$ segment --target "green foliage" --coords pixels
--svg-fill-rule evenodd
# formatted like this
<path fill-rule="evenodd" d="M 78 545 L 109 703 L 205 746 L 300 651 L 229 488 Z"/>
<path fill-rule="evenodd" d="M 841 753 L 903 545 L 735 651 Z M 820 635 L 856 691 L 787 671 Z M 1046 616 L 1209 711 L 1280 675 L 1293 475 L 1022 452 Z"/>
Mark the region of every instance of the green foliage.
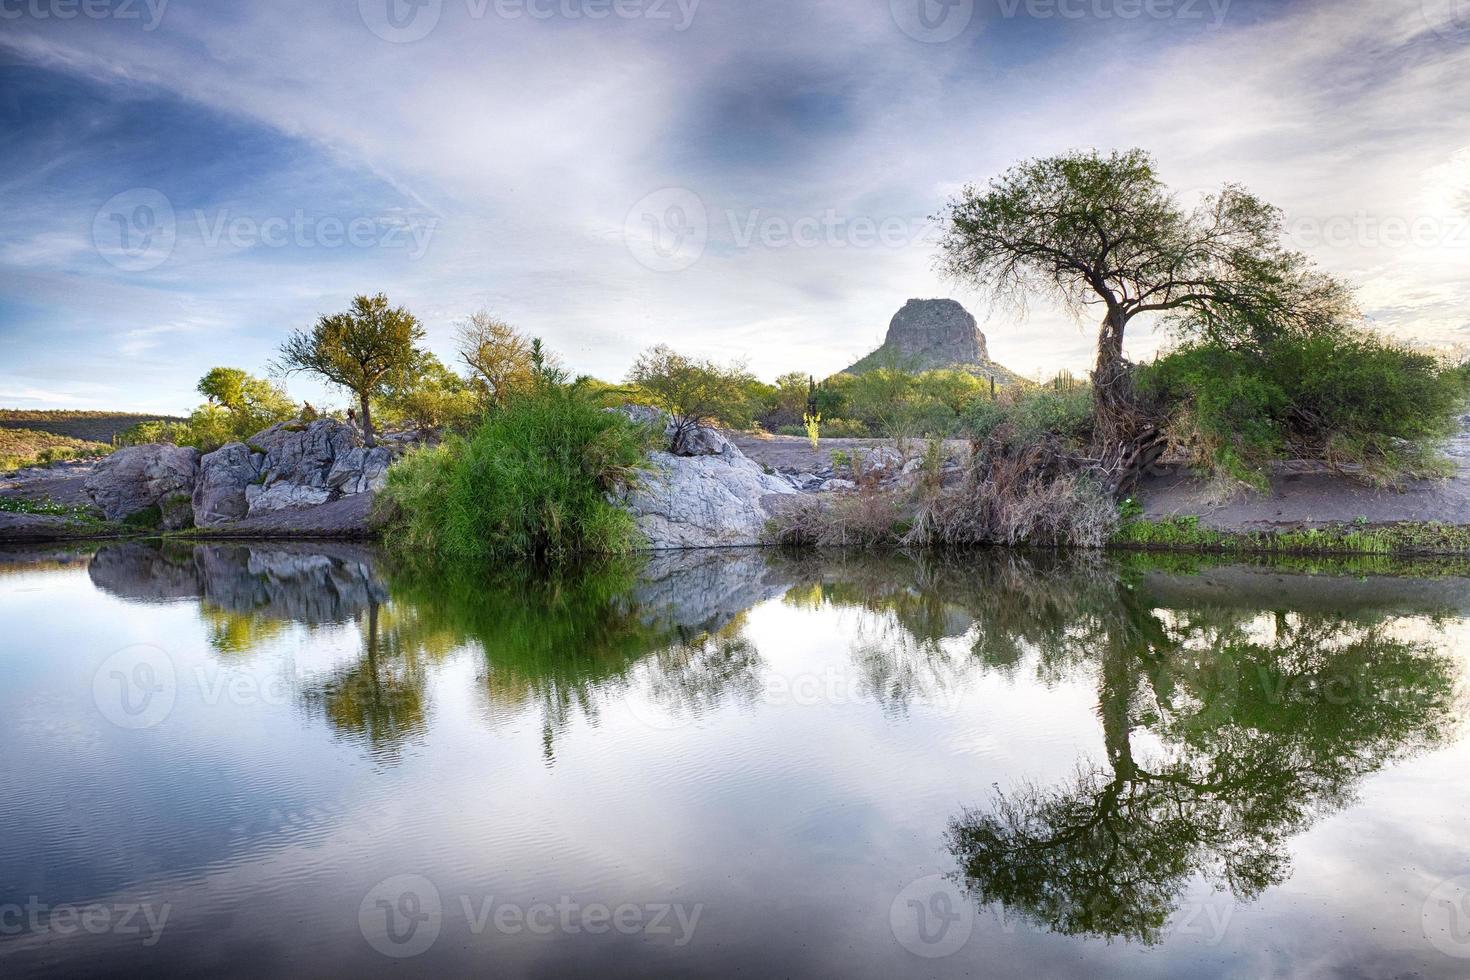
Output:
<path fill-rule="evenodd" d="M 1139 370 L 1138 385 L 1141 396 L 1154 400 L 1168 420 L 1171 437 L 1202 468 L 1261 485 L 1272 460 L 1294 456 L 1362 466 L 1369 477 L 1382 482 L 1402 475 L 1430 475 L 1439 471 L 1434 451 L 1440 441 L 1455 431 L 1468 392 L 1464 371 L 1445 367 L 1430 355 L 1405 348 L 1371 332 L 1329 328 L 1309 333 L 1292 332 L 1266 338 L 1255 334 L 1232 343 L 1206 335 L 1189 340 L 1165 356 Z"/>
<path fill-rule="evenodd" d="M 417 319 L 403 307 L 390 307 L 387 297 L 381 293 L 374 296 L 358 295 L 347 312 L 321 316 L 310 330 L 297 330 L 281 345 L 277 368 L 285 373 L 309 372 L 352 392 L 358 397 L 365 443 L 375 445 L 370 401 L 373 396 L 382 396 L 395 379 L 414 369 L 423 357 L 418 347 L 425 334 Z"/>
<path fill-rule="evenodd" d="M 383 424 L 394 427 L 414 428 L 422 432 L 467 428 L 480 415 L 480 398 L 470 383 L 448 368 L 431 353 L 425 352 L 411 371 L 403 372 L 390 381 L 381 395 L 375 396 L 372 401 L 374 416 Z"/>
<path fill-rule="evenodd" d="M 30 514 L 66 517 L 90 523 L 97 523 L 96 515 L 84 507 L 63 504 L 48 500 L 39 501 L 20 497 L 0 496 L 0 512 Z"/>
<path fill-rule="evenodd" d="M 752 423 L 754 406 L 749 398 L 749 389 L 756 382 L 743 364 L 722 365 L 710 360 L 687 357 L 659 344 L 642 353 L 635 362 L 626 380 L 646 400 L 669 413 L 675 425 L 670 448 L 677 453 L 684 438 L 697 428 L 720 422 L 733 427 L 743 427 Z"/>
<path fill-rule="evenodd" d="M 1093 428 L 1094 408 L 1090 387 L 1083 385 L 1072 385 L 1059 388 L 1051 386 L 1019 390 L 993 402 L 987 399 L 975 401 L 968 406 L 962 421 L 965 433 L 982 442 L 1005 428 L 1010 438 L 1026 443 L 1034 443 L 1049 435 L 1057 436 L 1069 444 L 1086 443 Z"/>
<path fill-rule="evenodd" d="M 208 453 L 227 443 L 241 441 L 271 425 L 296 416 L 296 406 L 281 389 L 240 369 L 217 367 L 210 370 L 198 383 L 197 390 L 208 399 L 183 421 L 153 420 L 140 423 L 123 432 L 118 438 L 125 446 L 162 442 L 194 447 Z"/>
<path fill-rule="evenodd" d="M 514 556 L 561 559 L 579 553 L 622 553 L 636 546 L 636 530 L 630 514 L 608 501 L 607 495 L 630 482 L 643 458 L 649 434 L 620 414 L 602 410 L 578 388 L 546 384 L 491 413 L 470 438 L 448 438 L 440 446 L 417 450 L 389 470 L 385 492 L 387 539 L 400 550 L 475 559 Z"/>
<path fill-rule="evenodd" d="M 877 367 L 859 374 L 842 373 L 827 379 L 814 389 L 810 400 L 823 419 L 823 435 L 830 437 L 942 438 L 965 432 L 965 416 L 980 403 L 990 401 L 990 381 L 966 371 L 938 369 L 914 373 L 890 367 Z"/>

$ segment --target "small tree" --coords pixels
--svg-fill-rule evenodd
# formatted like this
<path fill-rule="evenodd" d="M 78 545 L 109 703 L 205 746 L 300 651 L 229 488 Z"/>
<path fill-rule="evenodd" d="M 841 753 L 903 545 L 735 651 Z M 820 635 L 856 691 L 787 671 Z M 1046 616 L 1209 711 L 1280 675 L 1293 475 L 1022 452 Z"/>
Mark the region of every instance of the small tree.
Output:
<path fill-rule="evenodd" d="M 1123 356 L 1124 333 L 1134 317 L 1146 314 L 1180 316 L 1208 324 L 1248 322 L 1258 329 L 1306 328 L 1340 319 L 1351 304 L 1345 286 L 1315 271 L 1304 256 L 1283 248 L 1281 211 L 1232 184 L 1189 210 L 1167 191 L 1148 152 L 1136 149 L 1121 153 L 1078 152 L 1023 162 L 992 181 L 985 191 L 970 186 L 947 206 L 941 268 L 950 276 L 999 297 L 1019 300 L 1031 290 L 1049 294 L 1077 313 L 1087 306 L 1101 307 L 1102 315 L 1093 381 L 1099 438 L 1112 444 L 1155 439 L 1151 425 L 1134 411 L 1129 368 Z"/>
<path fill-rule="evenodd" d="M 683 451 L 686 438 L 697 429 L 721 419 L 743 418 L 747 410 L 745 390 L 755 380 L 742 363 L 723 366 L 709 360 L 690 358 L 675 352 L 662 344 L 649 349 L 638 357 L 628 375 L 627 382 L 637 387 L 670 415 L 674 424 L 669 450 L 678 454 Z"/>
<path fill-rule="evenodd" d="M 353 392 L 359 400 L 364 441 L 369 447 L 376 444 L 370 404 L 373 395 L 382 396 L 399 373 L 413 370 L 422 355 L 417 346 L 425 334 L 417 319 L 403 307 L 390 307 L 387 297 L 381 293 L 372 297 L 358 295 L 347 312 L 320 317 L 311 330 L 298 330 L 281 346 L 277 368 L 284 373 L 310 372 Z"/>
<path fill-rule="evenodd" d="M 464 378 L 452 371 L 431 353 L 425 353 L 413 370 L 398 373 L 390 383 L 381 398 L 374 397 L 375 415 L 413 426 L 421 432 L 431 432 L 449 427 L 464 427 L 476 416 L 478 401 L 476 394 Z"/>
<path fill-rule="evenodd" d="M 531 384 L 533 373 L 532 342 L 507 323 L 483 310 L 468 317 L 459 325 L 458 334 L 460 356 L 484 389 L 489 403 L 501 408 L 513 394 L 526 389 Z"/>

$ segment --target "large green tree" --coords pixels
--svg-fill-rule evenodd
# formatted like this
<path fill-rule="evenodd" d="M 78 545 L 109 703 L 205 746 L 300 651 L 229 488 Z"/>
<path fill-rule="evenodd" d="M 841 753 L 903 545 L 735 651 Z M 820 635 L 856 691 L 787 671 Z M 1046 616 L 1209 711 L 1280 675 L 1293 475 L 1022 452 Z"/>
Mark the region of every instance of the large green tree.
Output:
<path fill-rule="evenodd" d="M 281 347 L 277 367 L 285 373 L 310 372 L 353 392 L 358 398 L 365 444 L 376 445 L 370 403 L 372 397 L 386 394 L 395 378 L 419 364 L 423 355 L 418 346 L 425 334 L 417 319 L 403 307 L 391 307 L 385 294 L 373 296 L 358 295 L 347 312 L 321 316 L 311 329 L 296 331 Z"/>
<path fill-rule="evenodd" d="M 1113 468 L 1133 466 L 1158 441 L 1148 420 L 1136 411 L 1124 349 L 1125 332 L 1134 318 L 1151 314 L 1187 318 L 1198 325 L 1246 324 L 1257 330 L 1300 328 L 1339 321 L 1352 309 L 1348 289 L 1315 270 L 1306 258 L 1282 245 L 1282 212 L 1232 183 L 1190 208 L 1169 192 L 1148 152 L 1134 148 L 1122 153 L 1075 152 L 1022 162 L 981 188 L 968 187 L 946 206 L 940 267 L 951 277 L 1000 299 L 1021 302 L 1033 292 L 1056 299 L 1078 315 L 1088 307 L 1102 311 L 1093 379 L 1100 440 L 1113 455 Z"/>

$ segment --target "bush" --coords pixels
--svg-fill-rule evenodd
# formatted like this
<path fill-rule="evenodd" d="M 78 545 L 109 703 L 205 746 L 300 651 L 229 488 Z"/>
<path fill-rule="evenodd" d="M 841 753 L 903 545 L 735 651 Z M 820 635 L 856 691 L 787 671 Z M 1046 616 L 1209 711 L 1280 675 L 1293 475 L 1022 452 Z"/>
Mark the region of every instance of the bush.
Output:
<path fill-rule="evenodd" d="M 1082 383 L 1059 388 L 1053 386 L 1023 389 L 1008 389 L 1000 401 L 980 400 L 971 403 L 963 416 L 962 429 L 975 440 L 983 442 L 1004 428 L 1012 440 L 1035 443 L 1051 434 L 1069 443 L 1085 443 L 1091 435 L 1094 416 L 1094 405 L 1090 387 Z"/>
<path fill-rule="evenodd" d="M 1433 356 L 1406 348 L 1365 330 L 1332 329 L 1309 334 L 1288 334 L 1254 345 L 1230 345 L 1209 339 L 1188 342 L 1138 371 L 1138 390 L 1165 418 L 1171 440 L 1201 468 L 1261 484 L 1271 460 L 1296 456 L 1361 467 L 1366 475 L 1379 483 L 1396 477 L 1430 475 L 1443 470 L 1436 451 L 1440 442 L 1455 431 L 1468 393 L 1464 368 L 1447 368 Z"/>
<path fill-rule="evenodd" d="M 579 552 L 622 553 L 637 546 L 637 534 L 632 517 L 606 497 L 632 480 L 652 435 L 619 413 L 602 411 L 581 390 L 547 384 L 491 413 L 469 438 L 450 438 L 438 447 L 417 450 L 390 469 L 384 494 L 386 536 L 390 544 L 408 551 L 434 552 L 457 559 L 517 556 L 560 559 Z"/>

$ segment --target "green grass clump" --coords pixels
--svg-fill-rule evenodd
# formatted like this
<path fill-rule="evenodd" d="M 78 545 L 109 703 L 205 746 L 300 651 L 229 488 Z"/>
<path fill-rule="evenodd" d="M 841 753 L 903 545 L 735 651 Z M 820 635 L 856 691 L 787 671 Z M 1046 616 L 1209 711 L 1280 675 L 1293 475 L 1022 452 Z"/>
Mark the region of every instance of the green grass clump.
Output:
<path fill-rule="evenodd" d="M 409 552 L 431 553 L 454 558 L 526 557 L 560 559 L 579 553 L 623 553 L 635 549 L 639 539 L 632 516 L 608 499 L 610 493 L 631 482 L 649 444 L 649 433 L 620 413 L 605 412 L 576 387 L 545 385 L 490 413 L 475 433 L 411 453 L 389 471 L 381 515 L 388 545 Z"/>
<path fill-rule="evenodd" d="M 1406 522 L 1376 526 L 1361 522 L 1279 531 L 1229 532 L 1203 526 L 1198 516 L 1180 516 L 1155 520 L 1135 519 L 1125 521 L 1111 538 L 1114 547 L 1236 553 L 1397 555 L 1470 553 L 1470 527 L 1433 522 Z"/>
<path fill-rule="evenodd" d="M 0 512 L 32 514 L 51 516 L 60 516 L 90 522 L 96 522 L 96 516 L 83 507 L 67 505 L 51 501 L 40 501 L 17 497 L 0 497 Z"/>

